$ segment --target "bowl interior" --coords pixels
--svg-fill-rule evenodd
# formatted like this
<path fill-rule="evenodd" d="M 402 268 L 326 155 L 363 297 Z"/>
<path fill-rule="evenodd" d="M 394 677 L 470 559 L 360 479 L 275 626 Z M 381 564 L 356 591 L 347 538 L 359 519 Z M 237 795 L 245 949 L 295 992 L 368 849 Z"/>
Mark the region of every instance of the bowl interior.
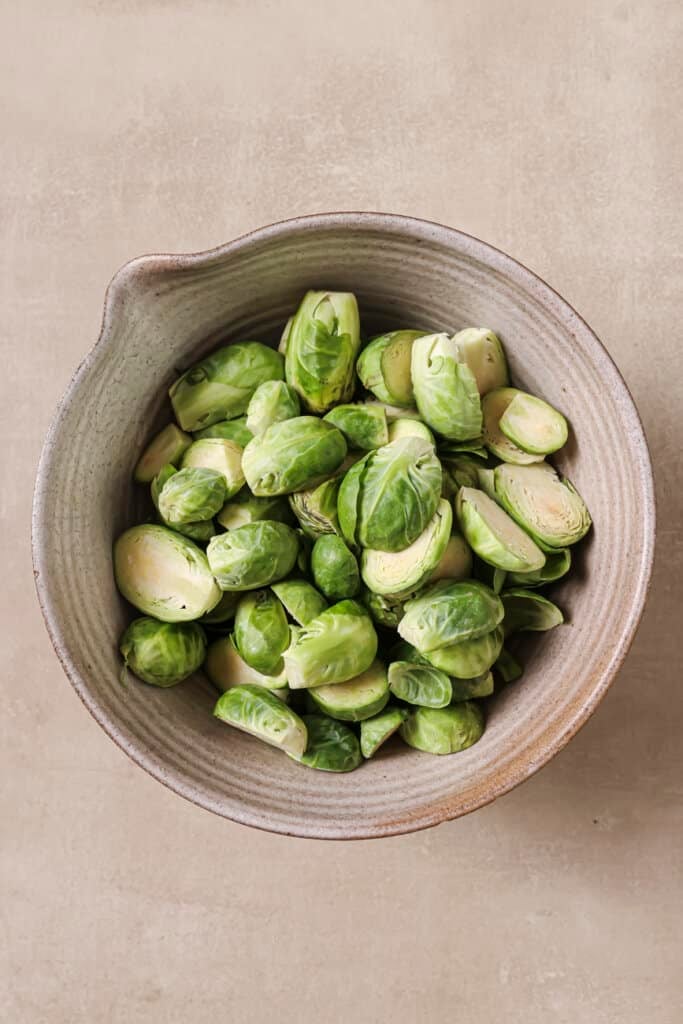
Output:
<path fill-rule="evenodd" d="M 384 835 L 428 826 L 486 803 L 533 772 L 566 742 L 595 707 L 625 654 L 644 602 L 652 554 L 653 514 L 649 460 L 637 415 L 621 378 L 590 330 L 554 292 L 508 257 L 460 233 L 423 222 L 377 215 L 328 215 L 275 225 L 210 253 L 187 257 L 144 257 L 122 268 L 109 289 L 101 339 L 75 376 L 48 437 L 39 472 L 34 511 L 34 550 L 39 595 L 55 647 L 79 694 L 102 725 L 133 758 L 176 791 L 211 810 L 247 824 L 304 836 L 345 838 Z M 312 287 L 355 291 L 365 334 L 392 327 L 411 326 L 452 331 L 469 324 L 492 326 L 505 343 L 514 382 L 555 404 L 571 420 L 571 439 L 557 462 L 587 500 L 595 527 L 578 552 L 573 573 L 553 590 L 569 625 L 526 643 L 524 678 L 489 702 L 487 732 L 475 747 L 454 757 L 431 757 L 392 741 L 361 770 L 344 776 L 306 770 L 276 751 L 217 722 L 211 714 L 216 692 L 200 675 L 166 692 L 135 682 L 121 685 L 117 641 L 132 612 L 119 597 L 112 581 L 111 546 L 118 533 L 137 520 L 147 498 L 132 483 L 132 468 L 148 436 L 171 417 L 165 391 L 180 371 L 217 344 L 251 338 L 274 341 L 305 290 Z"/>

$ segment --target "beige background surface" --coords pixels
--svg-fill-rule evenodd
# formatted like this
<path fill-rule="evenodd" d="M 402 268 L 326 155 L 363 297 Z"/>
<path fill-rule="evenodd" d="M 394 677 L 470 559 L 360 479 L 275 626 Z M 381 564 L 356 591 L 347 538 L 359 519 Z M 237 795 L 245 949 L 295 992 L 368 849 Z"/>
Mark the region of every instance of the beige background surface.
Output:
<path fill-rule="evenodd" d="M 680 183 L 681 7 L 677 0 L 472 0 L 310 2 L 121 0 L 2 3 L 0 214 L 2 513 L 2 713 L 0 717 L 0 1019 L 15 1024 L 95 1022 L 381 1022 L 502 1021 L 508 1024 L 672 1024 L 682 1019 L 680 900 L 682 876 L 681 738 L 682 465 L 679 440 L 682 388 Z M 349 845 L 291 840 L 236 827 L 184 803 L 129 763 L 89 718 L 63 676 L 43 630 L 32 587 L 28 531 L 33 474 L 47 423 L 73 369 L 97 336 L 105 284 L 119 265 L 139 252 L 201 250 L 272 220 L 300 213 L 343 208 L 404 212 L 452 224 L 500 246 L 539 272 L 582 312 L 616 357 L 640 408 L 657 465 L 660 546 L 652 597 L 628 663 L 600 710 L 567 750 L 538 776 L 496 804 L 464 820 L 406 838 Z"/>

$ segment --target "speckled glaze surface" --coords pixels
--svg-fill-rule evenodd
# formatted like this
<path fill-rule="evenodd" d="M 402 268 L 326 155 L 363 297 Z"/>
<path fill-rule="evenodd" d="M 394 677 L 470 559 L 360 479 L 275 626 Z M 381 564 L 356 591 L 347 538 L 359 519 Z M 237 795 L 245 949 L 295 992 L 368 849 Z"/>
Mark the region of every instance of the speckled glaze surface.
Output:
<path fill-rule="evenodd" d="M 653 554 L 655 515 L 649 456 L 636 409 L 613 362 L 585 322 L 545 283 L 505 254 L 450 228 L 404 217 L 366 213 L 341 213 L 306 217 L 269 226 L 204 254 L 144 256 L 122 267 L 108 288 L 100 338 L 73 378 L 46 439 L 36 482 L 33 522 L 34 565 L 38 594 L 54 648 L 79 696 L 108 734 L 141 766 L 179 794 L 212 811 L 248 825 L 299 836 L 344 839 L 378 837 L 426 828 L 476 809 L 516 786 L 556 754 L 592 713 L 612 681 L 631 643 L 645 602 Z M 168 691 L 121 680 L 116 642 L 131 613 L 115 590 L 111 568 L 111 542 L 136 516 L 141 501 L 130 475 L 147 436 L 170 416 L 164 392 L 179 372 L 221 341 L 274 338 L 306 288 L 350 289 L 357 294 L 365 329 L 406 326 L 453 330 L 468 324 L 489 325 L 502 336 L 515 382 L 544 397 L 568 415 L 573 434 L 558 463 L 587 499 L 595 527 L 578 552 L 574 573 L 553 591 L 569 624 L 527 644 L 525 676 L 489 703 L 487 731 L 480 743 L 460 754 L 442 758 L 421 754 L 395 742 L 353 774 L 334 775 L 306 770 L 274 750 L 217 722 L 211 714 L 215 693 L 200 675 Z"/>

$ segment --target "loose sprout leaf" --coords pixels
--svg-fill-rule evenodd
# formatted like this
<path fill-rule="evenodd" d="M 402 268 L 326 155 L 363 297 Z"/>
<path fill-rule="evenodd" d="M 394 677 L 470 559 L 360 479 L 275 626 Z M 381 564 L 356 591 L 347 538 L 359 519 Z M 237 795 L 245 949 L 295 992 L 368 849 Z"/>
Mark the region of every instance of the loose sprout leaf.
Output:
<path fill-rule="evenodd" d="M 460 679 L 470 679 L 488 672 L 497 659 L 502 648 L 504 636 L 503 626 L 501 625 L 485 635 L 450 645 L 425 653 L 425 658 L 434 666 L 450 676 Z"/>
<path fill-rule="evenodd" d="M 338 721 L 325 716 L 312 714 L 302 717 L 308 733 L 308 743 L 304 753 L 299 754 L 289 753 L 293 758 L 305 766 L 323 771 L 338 772 L 345 772 L 353 770 L 361 764 L 362 758 L 358 739 L 349 727 Z"/>
<path fill-rule="evenodd" d="M 430 651 L 466 640 L 474 639 L 492 631 L 502 621 L 504 611 L 501 599 L 482 583 L 472 580 L 458 582 L 442 581 L 431 586 L 418 597 L 408 602 L 405 607 L 405 614 L 399 625 L 398 634 L 424 654 Z"/>
<path fill-rule="evenodd" d="M 411 704 L 435 708 L 440 708 L 450 704 L 452 696 L 452 685 L 448 676 L 434 667 L 417 664 L 407 661 L 397 661 L 390 664 L 388 670 L 389 686 L 394 697 Z"/>
<path fill-rule="evenodd" d="M 395 733 L 396 733 L 409 714 L 408 710 L 398 707 L 386 707 L 382 712 L 361 722 L 360 727 L 360 746 L 363 757 L 369 759 L 374 756 L 381 745 Z"/>
<path fill-rule="evenodd" d="M 506 590 L 502 595 L 503 604 L 505 609 L 504 626 L 506 637 L 516 632 L 527 631 L 546 631 L 564 623 L 564 617 L 560 609 L 551 601 L 534 591 L 529 591 L 519 588 Z"/>
<path fill-rule="evenodd" d="M 302 719 L 282 701 L 263 688 L 251 685 L 240 685 L 229 689 L 220 697 L 214 708 L 214 714 L 218 719 L 271 745 L 283 750 L 291 756 L 298 758 L 302 756 L 306 748 L 308 740 L 307 728 Z"/>
<path fill-rule="evenodd" d="M 518 390 L 515 396 L 505 410 L 499 421 L 499 429 L 514 445 L 531 454 L 542 455 L 552 454 L 560 449 L 566 443 L 568 435 L 568 425 L 564 416 L 543 400 Z"/>
<path fill-rule="evenodd" d="M 484 717 L 480 708 L 470 700 L 440 709 L 417 707 L 400 727 L 400 735 L 407 744 L 419 750 L 430 753 L 443 755 L 463 751 L 478 741 L 484 733 Z"/>

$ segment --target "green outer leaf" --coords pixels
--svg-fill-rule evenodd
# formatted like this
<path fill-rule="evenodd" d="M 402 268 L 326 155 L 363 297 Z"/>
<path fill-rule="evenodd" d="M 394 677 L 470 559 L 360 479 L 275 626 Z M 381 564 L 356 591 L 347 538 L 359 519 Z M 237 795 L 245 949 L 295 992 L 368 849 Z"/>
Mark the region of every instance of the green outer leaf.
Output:
<path fill-rule="evenodd" d="M 333 718 L 344 721 L 360 722 L 375 715 L 383 709 L 389 700 L 389 689 L 386 667 L 376 659 L 366 671 L 346 682 L 312 688 L 306 692 L 313 703 L 315 711 L 319 710 Z"/>
<path fill-rule="evenodd" d="M 266 520 L 249 524 L 212 538 L 207 549 L 207 556 L 211 570 L 222 590 L 249 590 L 267 585 L 285 577 L 290 573 L 297 559 L 299 544 L 296 533 L 286 524 Z"/>
<path fill-rule="evenodd" d="M 483 714 L 479 706 L 469 701 L 465 701 L 445 708 L 437 709 L 420 707 L 415 709 L 400 727 L 400 735 L 407 744 L 419 750 L 436 754 L 448 754 L 462 751 L 476 743 L 483 734 L 485 726 Z"/>
<path fill-rule="evenodd" d="M 190 676 L 199 669 L 204 659 L 206 648 L 206 637 L 200 626 L 193 622 L 167 623 L 148 617 L 142 617 L 132 621 L 121 637 L 119 648 L 127 668 L 146 683 L 166 688 L 174 685 Z"/>
<path fill-rule="evenodd" d="M 283 668 L 282 654 L 290 644 L 290 631 L 283 605 L 269 588 L 246 593 L 240 600 L 236 611 L 234 633 L 236 647 L 244 661 L 259 672 L 268 675 L 277 675 Z"/>
<path fill-rule="evenodd" d="M 270 495 L 285 494 L 312 488 L 336 471 L 344 460 L 347 449 L 343 434 L 332 425 L 312 416 L 301 416 L 274 424 L 248 444 L 243 453 L 242 466 L 246 480 L 252 492 L 257 495 Z"/>
<path fill-rule="evenodd" d="M 210 438 L 221 438 L 234 441 L 237 445 L 243 449 L 253 436 L 251 432 L 246 426 L 246 416 L 242 416 L 231 420 L 226 420 L 220 421 L 208 427 L 193 432 L 193 436 L 194 440 L 198 440 Z"/>
<path fill-rule="evenodd" d="M 222 721 L 254 736 L 271 745 L 283 750 L 295 758 L 302 756 L 308 741 L 307 729 L 303 720 L 281 700 L 265 689 L 251 685 L 242 685 L 228 689 L 218 700 L 214 709 L 214 715 Z"/>
<path fill-rule="evenodd" d="M 311 553 L 310 568 L 314 583 L 329 601 L 338 601 L 356 596 L 360 589 L 360 575 L 356 558 L 341 538 L 332 534 L 325 534 L 316 540 Z"/>
<path fill-rule="evenodd" d="M 442 581 L 429 587 L 416 598 L 406 603 L 405 614 L 398 627 L 399 635 L 424 654 L 435 649 L 479 637 L 490 632 L 502 621 L 504 612 L 502 601 L 487 587 L 476 580 L 454 582 Z"/>
<path fill-rule="evenodd" d="M 286 671 L 289 684 L 292 689 L 299 689 L 344 682 L 365 671 L 376 657 L 378 641 L 373 625 L 365 609 L 356 601 L 345 600 L 335 604 L 303 627 L 288 650 L 284 654 Z"/>
<path fill-rule="evenodd" d="M 323 715 L 307 715 L 302 718 L 308 732 L 308 744 L 305 752 L 299 755 L 289 754 L 298 762 L 308 767 L 324 771 L 337 772 L 345 772 L 353 770 L 361 764 L 362 758 L 358 739 L 348 726 L 343 723 Z"/>
<path fill-rule="evenodd" d="M 469 545 L 482 560 L 495 567 L 507 571 L 532 571 L 541 568 L 545 563 L 545 555 L 531 537 L 497 504 L 482 491 L 468 488 L 461 488 L 456 499 L 456 514 L 463 533 Z"/>
<path fill-rule="evenodd" d="M 502 625 L 483 636 L 457 643 L 426 653 L 425 658 L 435 667 L 449 675 L 461 679 L 470 679 L 486 673 L 497 659 L 502 648 L 504 635 Z"/>
<path fill-rule="evenodd" d="M 362 404 L 352 404 L 338 405 L 325 415 L 324 420 L 330 423 L 341 431 L 344 436 L 349 447 L 356 450 L 371 451 L 389 442 L 386 414 L 382 407 L 373 407 Z"/>
<path fill-rule="evenodd" d="M 394 706 L 386 708 L 378 714 L 361 722 L 360 727 L 360 746 L 363 757 L 367 759 L 371 758 L 385 741 L 398 730 L 409 714 L 408 710 Z"/>
<path fill-rule="evenodd" d="M 452 692 L 452 703 L 457 703 L 466 700 L 483 698 L 491 695 L 494 691 L 494 683 L 493 676 L 490 670 L 479 676 L 468 679 L 459 679 L 455 677 L 451 677 Z"/>
<path fill-rule="evenodd" d="M 355 297 L 350 293 L 322 292 L 309 291 L 304 297 L 292 322 L 287 341 L 285 361 L 286 380 L 298 393 L 307 409 L 320 415 L 336 404 L 349 401 L 353 394 L 355 361 L 360 347 L 360 330 L 358 309 Z"/>
<path fill-rule="evenodd" d="M 502 595 L 502 599 L 505 610 L 504 626 L 506 637 L 516 632 L 527 631 L 546 631 L 564 623 L 564 617 L 560 609 L 551 601 L 534 591 L 527 591 L 521 588 L 505 590 Z"/>
<path fill-rule="evenodd" d="M 452 685 L 448 676 L 437 669 L 408 661 L 391 662 L 388 669 L 389 687 L 395 697 L 408 703 L 427 707 L 440 708 L 450 704 L 452 696 Z"/>
<path fill-rule="evenodd" d="M 299 625 L 303 626 L 322 613 L 328 606 L 327 602 L 309 582 L 304 580 L 287 580 L 272 584 L 271 588 L 284 606 L 287 612 Z"/>
<path fill-rule="evenodd" d="M 474 375 L 465 363 L 459 362 L 457 348 L 445 334 L 433 334 L 417 339 L 413 345 L 411 370 L 416 403 L 421 416 L 431 428 L 444 437 L 458 441 L 463 441 L 479 437 L 482 431 L 482 417 L 479 393 Z"/>
<path fill-rule="evenodd" d="M 557 581 L 568 573 L 571 567 L 571 550 L 567 548 L 560 548 L 547 553 L 545 565 L 539 570 L 526 573 L 507 573 L 506 582 L 513 587 L 521 587 L 526 589 L 534 587 L 539 587 Z"/>

